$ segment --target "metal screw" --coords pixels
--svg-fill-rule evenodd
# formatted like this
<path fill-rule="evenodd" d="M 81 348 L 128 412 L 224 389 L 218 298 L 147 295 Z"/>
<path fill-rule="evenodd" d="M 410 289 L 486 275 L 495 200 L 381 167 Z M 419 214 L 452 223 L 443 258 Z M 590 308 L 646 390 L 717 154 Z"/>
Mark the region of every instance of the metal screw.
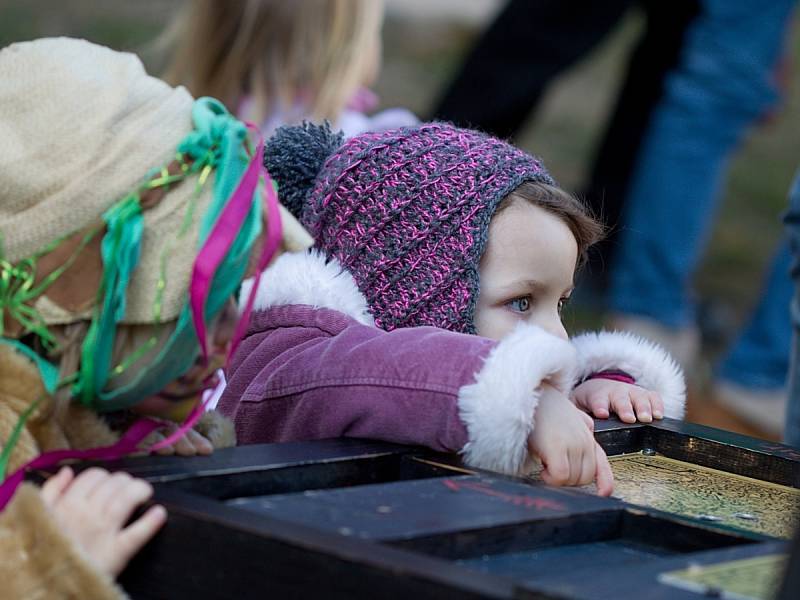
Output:
<path fill-rule="evenodd" d="M 758 518 L 755 514 L 747 513 L 740 512 L 738 513 L 734 513 L 734 517 L 745 520 L 756 521 L 758 520 Z"/>
<path fill-rule="evenodd" d="M 722 518 L 714 515 L 704 514 L 700 514 L 695 517 L 701 520 L 714 522 L 718 521 L 722 521 Z"/>

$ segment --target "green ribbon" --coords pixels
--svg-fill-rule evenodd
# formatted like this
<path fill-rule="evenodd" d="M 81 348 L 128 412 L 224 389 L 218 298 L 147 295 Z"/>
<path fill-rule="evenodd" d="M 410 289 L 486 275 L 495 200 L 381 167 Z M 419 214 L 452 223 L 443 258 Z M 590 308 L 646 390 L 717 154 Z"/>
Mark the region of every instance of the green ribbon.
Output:
<path fill-rule="evenodd" d="M 91 323 L 81 350 L 80 371 L 63 384 L 73 383 L 72 394 L 84 404 L 100 412 L 126 408 L 161 390 L 192 367 L 198 355 L 199 348 L 187 299 L 179 315 L 175 330 L 152 362 L 139 370 L 129 382 L 110 391 L 105 390 L 110 379 L 131 368 L 158 343 L 155 336 L 113 368 L 111 362 L 117 328 L 125 315 L 128 286 L 138 262 L 144 225 L 140 202 L 142 191 L 180 182 L 193 175 L 197 175 L 196 194 L 189 204 L 176 244 L 188 230 L 194 209 L 194 202 L 213 171 L 214 174 L 212 201 L 201 220 L 198 249 L 204 243 L 249 164 L 246 126 L 231 115 L 220 102 L 211 98 L 199 98 L 192 107 L 193 129 L 178 146 L 177 157 L 181 164 L 181 172 L 172 175 L 164 168 L 151 170 L 143 184 L 104 213 L 106 232 L 102 240 L 101 251 L 104 271 Z M 0 257 L 0 335 L 4 309 L 28 331 L 35 333 L 48 350 L 56 343 L 42 317 L 28 304 L 62 274 L 100 229 L 86 235 L 80 246 L 70 259 L 38 285 L 34 287 L 36 259 L 56 247 L 63 240 L 58 240 L 31 258 L 12 265 Z M 207 322 L 216 317 L 238 288 L 248 266 L 250 250 L 261 232 L 262 204 L 257 190 L 246 219 L 215 276 L 205 309 Z M 170 247 L 160 257 L 160 273 L 153 309 L 155 323 L 161 323 L 161 301 L 166 283 L 166 268 Z M 18 342 L 2 338 L 3 342 L 22 347 Z M 25 354 L 32 358 L 36 353 L 29 349 Z M 191 165 L 183 159 L 186 155 L 192 159 Z"/>
<path fill-rule="evenodd" d="M 130 196 L 113 206 L 102 215 L 108 230 L 102 240 L 101 253 L 104 269 L 100 289 L 103 304 L 95 310 L 81 353 L 80 376 L 72 392 L 87 406 L 92 406 L 98 391 L 103 389 L 109 377 L 114 343 L 118 323 L 125 317 L 127 287 L 140 256 L 141 239 L 144 231 L 143 218 L 138 196 Z"/>

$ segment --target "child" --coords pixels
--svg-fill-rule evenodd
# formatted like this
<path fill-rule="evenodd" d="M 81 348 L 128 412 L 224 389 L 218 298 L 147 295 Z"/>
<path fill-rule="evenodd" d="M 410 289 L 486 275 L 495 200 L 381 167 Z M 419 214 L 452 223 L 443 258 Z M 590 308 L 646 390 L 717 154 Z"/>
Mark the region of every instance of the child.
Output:
<path fill-rule="evenodd" d="M 142 516 L 125 526 L 135 508 L 149 499 L 153 491 L 150 484 L 121 472 L 112 475 L 103 469 L 91 468 L 74 477 L 72 470 L 65 466 L 42 486 L 41 493 L 30 483 L 22 485 L 9 505 L 0 515 L 0 578 L 3 582 L 2 598 L 75 598 L 112 599 L 128 597 L 113 581 L 130 559 L 159 530 L 166 520 L 166 512 L 162 506 L 152 506 Z"/>
<path fill-rule="evenodd" d="M 179 400 L 195 402 L 224 358 L 229 337 L 225 311 L 248 270 L 265 261 L 280 239 L 279 206 L 268 198 L 263 212 L 260 159 L 247 139 L 247 128 L 210 97 L 196 101 L 185 91 L 148 76 L 137 58 L 83 41 L 60 38 L 14 44 L 0 51 L 0 259 L 0 482 L 0 511 L 14 490 L 26 465 L 44 453 L 66 451 L 73 458 L 110 458 L 151 444 L 141 438 L 159 424 L 142 420 L 122 439 L 119 430 L 130 418 L 126 412 L 148 398 L 159 402 Z M 79 530 L 84 479 L 63 475 L 52 484 L 58 493 L 22 487 L 3 514 L 3 529 L 38 530 L 46 520 L 50 531 L 60 529 L 49 513 L 42 513 L 42 503 L 57 507 L 57 519 Z M 174 444 L 179 454 L 210 453 L 212 448 L 234 444 L 233 425 L 211 412 Z M 285 248 L 299 250 L 311 240 L 287 212 L 283 216 Z M 140 484 L 130 507 L 146 499 Z M 16 519 L 40 517 L 31 527 Z M 121 492 L 131 481 L 113 479 Z M 109 535 L 125 523 L 107 523 Z M 87 532 L 70 530 L 71 539 Z"/>
<path fill-rule="evenodd" d="M 559 314 L 572 292 L 574 270 L 601 230 L 577 201 L 558 188 L 539 161 L 497 139 L 439 122 L 382 133 L 364 134 L 344 143 L 326 127 L 306 126 L 280 129 L 266 148 L 266 164 L 280 186 L 281 199 L 315 237 L 316 252 L 282 256 L 269 271 L 270 284 L 258 290 L 250 331 L 232 362 L 219 410 L 234 418 L 240 444 L 342 436 L 365 437 L 462 453 L 466 464 L 513 474 L 526 473 L 534 455 L 544 463 L 543 479 L 551 484 L 584 484 L 596 477 L 600 493 L 611 493 L 612 479 L 606 456 L 593 440 L 591 419 L 578 408 L 606 418 L 612 410 L 627 422 L 683 415 L 684 383 L 678 367 L 662 350 L 627 334 L 588 334 L 569 342 Z"/>
<path fill-rule="evenodd" d="M 183 84 L 196 96 L 214 96 L 230 107 L 235 107 L 241 118 L 259 123 L 263 134 L 269 137 L 279 125 L 310 119 L 316 121 L 329 120 L 349 136 L 366 131 L 377 131 L 418 123 L 417 119 L 405 109 L 390 109 L 368 118 L 364 113 L 375 107 L 376 99 L 368 89 L 375 81 L 380 67 L 381 41 L 380 35 L 383 13 L 383 0 L 236 0 L 225 2 L 213 0 L 195 0 L 179 13 L 166 39 L 175 38 L 175 52 L 164 79 L 173 84 Z"/>

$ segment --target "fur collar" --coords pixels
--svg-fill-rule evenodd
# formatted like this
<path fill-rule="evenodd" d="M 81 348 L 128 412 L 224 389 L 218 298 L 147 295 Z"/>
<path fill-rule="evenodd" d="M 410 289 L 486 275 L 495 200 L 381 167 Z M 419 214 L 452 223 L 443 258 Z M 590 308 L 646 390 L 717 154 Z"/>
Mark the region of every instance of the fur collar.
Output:
<path fill-rule="evenodd" d="M 274 306 L 290 304 L 300 304 L 339 311 L 366 325 L 374 325 L 374 320 L 369 311 L 366 299 L 358 288 L 352 275 L 334 259 L 327 261 L 317 249 L 308 251 L 282 254 L 263 274 L 254 300 L 254 309 L 261 310 Z M 242 283 L 239 300 L 239 306 L 241 311 L 251 291 L 254 279 L 250 278 Z"/>

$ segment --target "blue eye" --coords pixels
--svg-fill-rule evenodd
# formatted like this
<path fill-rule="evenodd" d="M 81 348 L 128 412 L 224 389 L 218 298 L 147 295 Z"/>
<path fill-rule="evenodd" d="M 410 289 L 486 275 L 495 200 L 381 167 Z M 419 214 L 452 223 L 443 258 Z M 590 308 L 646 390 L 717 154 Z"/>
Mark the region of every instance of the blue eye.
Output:
<path fill-rule="evenodd" d="M 517 312 L 527 312 L 531 307 L 531 300 L 530 296 L 523 296 L 525 297 L 516 298 L 508 302 L 507 305 Z"/>

